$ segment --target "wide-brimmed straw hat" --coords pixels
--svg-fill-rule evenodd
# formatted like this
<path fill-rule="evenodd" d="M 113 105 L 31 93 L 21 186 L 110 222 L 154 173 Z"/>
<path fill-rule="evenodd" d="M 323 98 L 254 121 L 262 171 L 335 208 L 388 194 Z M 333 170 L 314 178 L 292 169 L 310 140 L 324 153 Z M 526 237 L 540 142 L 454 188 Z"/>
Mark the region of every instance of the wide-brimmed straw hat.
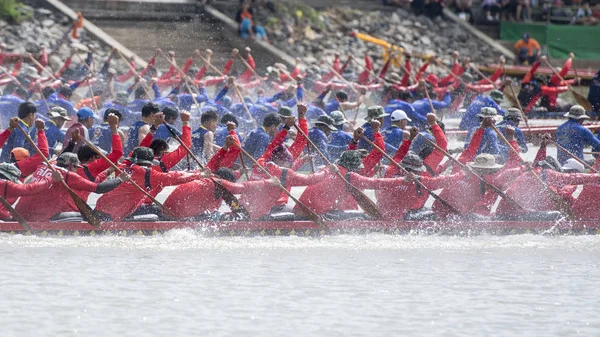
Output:
<path fill-rule="evenodd" d="M 473 162 L 467 164 L 470 168 L 488 170 L 497 170 L 502 169 L 503 165 L 496 163 L 496 157 L 490 154 L 484 153 L 475 157 Z"/>

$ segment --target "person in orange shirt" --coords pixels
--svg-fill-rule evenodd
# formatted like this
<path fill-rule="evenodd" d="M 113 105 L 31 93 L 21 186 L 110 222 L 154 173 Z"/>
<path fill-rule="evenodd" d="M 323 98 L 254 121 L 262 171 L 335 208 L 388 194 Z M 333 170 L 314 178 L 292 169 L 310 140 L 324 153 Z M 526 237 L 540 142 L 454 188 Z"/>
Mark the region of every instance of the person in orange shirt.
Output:
<path fill-rule="evenodd" d="M 82 29 L 83 31 L 84 24 L 84 20 L 83 16 L 81 12 L 77 12 L 77 19 L 73 21 L 73 27 L 71 35 L 72 40 L 75 42 L 79 40 Z"/>
<path fill-rule="evenodd" d="M 531 65 L 538 59 L 541 48 L 538 42 L 534 39 L 530 37 L 529 33 L 524 33 L 523 38 L 515 43 L 514 48 L 518 56 L 518 60 L 520 64 L 524 64 L 526 62 Z"/>

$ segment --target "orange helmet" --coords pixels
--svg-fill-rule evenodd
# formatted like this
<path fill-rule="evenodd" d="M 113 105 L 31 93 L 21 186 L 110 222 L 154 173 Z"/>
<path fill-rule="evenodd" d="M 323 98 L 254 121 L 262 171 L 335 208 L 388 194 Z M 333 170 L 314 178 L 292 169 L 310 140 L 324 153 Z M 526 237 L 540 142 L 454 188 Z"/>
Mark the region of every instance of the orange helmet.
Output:
<path fill-rule="evenodd" d="M 15 147 L 11 152 L 11 156 L 14 157 L 15 161 L 18 162 L 22 160 L 26 159 L 30 157 L 30 154 L 28 150 L 24 148 L 19 147 Z"/>

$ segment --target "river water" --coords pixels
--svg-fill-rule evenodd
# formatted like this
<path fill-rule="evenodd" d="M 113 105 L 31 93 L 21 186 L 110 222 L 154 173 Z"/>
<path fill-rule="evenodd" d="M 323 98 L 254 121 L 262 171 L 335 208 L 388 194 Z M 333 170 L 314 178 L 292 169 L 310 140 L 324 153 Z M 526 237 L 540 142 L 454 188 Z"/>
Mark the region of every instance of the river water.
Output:
<path fill-rule="evenodd" d="M 461 237 L 372 235 L 313 238 L 288 237 L 208 238 L 190 230 L 177 230 L 153 237 L 97 237 L 49 238 L 1 235 L 0 240 L 0 336 L 395 336 L 600 336 L 600 295 L 599 278 L 600 236 L 547 237 L 530 235 Z"/>

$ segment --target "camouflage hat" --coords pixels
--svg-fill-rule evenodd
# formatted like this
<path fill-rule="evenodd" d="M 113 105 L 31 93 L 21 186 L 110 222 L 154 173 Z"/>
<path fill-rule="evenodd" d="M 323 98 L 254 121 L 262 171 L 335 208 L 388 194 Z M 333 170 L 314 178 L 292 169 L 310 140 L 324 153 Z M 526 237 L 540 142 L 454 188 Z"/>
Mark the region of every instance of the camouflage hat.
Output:
<path fill-rule="evenodd" d="M 326 126 L 332 131 L 337 131 L 337 129 L 335 126 L 333 118 L 329 117 L 330 116 L 322 115 L 324 116 L 319 116 L 316 122 L 315 121 L 315 125 L 322 125 Z"/>
<path fill-rule="evenodd" d="M 499 90 L 493 90 L 492 92 L 491 90 L 490 97 L 497 103 L 498 103 L 502 102 L 504 98 L 504 94 Z"/>
<path fill-rule="evenodd" d="M 464 82 L 469 83 L 473 82 L 473 76 L 469 73 L 466 72 L 461 75 L 461 78 Z"/>
<path fill-rule="evenodd" d="M 350 171 L 356 171 L 365 167 L 362 162 L 363 156 L 359 151 L 349 150 L 351 151 L 346 151 L 342 153 L 340 157 L 336 162 L 339 165 L 345 168 Z"/>
<path fill-rule="evenodd" d="M 339 126 L 343 125 L 344 123 L 348 122 L 344 115 L 341 111 L 335 110 L 337 111 L 333 111 L 330 113 L 330 117 L 334 120 L 334 125 Z"/>
<path fill-rule="evenodd" d="M 53 107 L 49 112 L 48 114 L 49 118 L 61 118 L 67 121 L 69 121 L 72 119 L 71 118 L 67 116 L 67 110 L 61 107 Z"/>
<path fill-rule="evenodd" d="M 73 153 L 69 152 L 63 152 L 57 159 L 57 165 L 63 167 L 69 167 L 71 164 L 75 167 L 80 167 L 80 162 L 77 155 Z"/>
<path fill-rule="evenodd" d="M 289 117 L 293 116 L 292 109 L 286 106 L 280 106 L 278 110 L 278 114 L 282 117 Z"/>
<path fill-rule="evenodd" d="M 521 120 L 522 118 L 522 116 L 520 110 L 516 108 L 509 108 L 506 113 L 504 117 L 505 121 L 507 119 L 516 119 Z"/>
<path fill-rule="evenodd" d="M 481 108 L 480 113 L 476 115 L 478 116 L 477 117 L 485 118 L 498 116 L 497 115 L 497 111 L 495 108 L 487 107 L 483 107 L 485 108 Z"/>
<path fill-rule="evenodd" d="M 563 116 L 566 117 L 574 119 L 587 119 L 591 118 L 586 114 L 585 108 L 584 108 L 580 105 L 575 105 L 570 108 L 570 109 L 568 113 Z"/>
<path fill-rule="evenodd" d="M 13 182 L 18 182 L 21 175 L 22 174 L 20 170 L 15 165 L 8 163 L 4 163 L 0 164 L 0 175 L 4 176 L 4 177 Z"/>
<path fill-rule="evenodd" d="M 154 152 L 151 148 L 145 147 L 137 147 L 133 149 L 131 156 L 127 160 L 134 164 L 156 165 L 160 165 L 158 161 L 154 159 Z"/>
<path fill-rule="evenodd" d="M 128 95 L 127 91 L 121 91 L 119 92 L 118 92 L 114 101 L 114 102 L 119 104 L 122 105 L 127 105 L 129 102 L 129 93 Z"/>
<path fill-rule="evenodd" d="M 401 164 L 401 166 L 407 169 L 418 172 L 422 172 L 426 170 L 423 164 L 423 161 L 420 156 L 413 152 L 409 152 L 403 159 L 400 164 Z"/>
<path fill-rule="evenodd" d="M 368 122 L 372 121 L 372 120 L 381 118 L 389 116 L 389 114 L 385 113 L 384 108 L 381 106 L 372 106 L 367 108 L 367 117 L 365 120 Z"/>

